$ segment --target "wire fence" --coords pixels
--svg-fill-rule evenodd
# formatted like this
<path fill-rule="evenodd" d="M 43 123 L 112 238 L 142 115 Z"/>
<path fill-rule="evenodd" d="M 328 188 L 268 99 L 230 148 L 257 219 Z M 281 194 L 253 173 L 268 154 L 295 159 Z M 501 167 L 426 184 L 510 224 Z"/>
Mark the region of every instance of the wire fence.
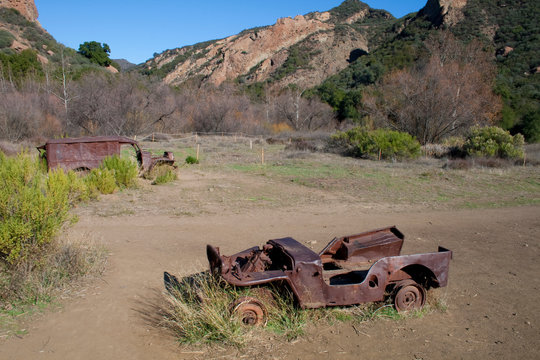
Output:
<path fill-rule="evenodd" d="M 162 133 L 154 132 L 144 135 L 137 135 L 133 136 L 134 140 L 155 142 L 158 141 L 173 141 L 178 140 L 178 141 L 194 139 L 197 141 L 203 136 L 209 136 L 226 138 L 243 139 L 257 139 L 262 140 L 264 137 L 261 135 L 251 135 L 246 133 L 238 132 L 202 132 L 180 133 L 173 134 L 167 133 Z"/>
<path fill-rule="evenodd" d="M 155 132 L 144 135 L 136 135 L 132 137 L 135 141 L 154 142 L 161 142 L 165 141 L 169 143 L 176 143 L 182 147 L 194 149 L 196 159 L 199 160 L 199 156 L 203 146 L 203 138 L 210 138 L 217 139 L 221 138 L 226 141 L 232 141 L 235 143 L 244 143 L 251 150 L 256 150 L 258 161 L 263 164 L 265 164 L 264 136 L 260 135 L 253 135 L 240 132 L 203 132 L 181 133 L 172 134 L 168 133 L 159 133 Z M 260 145 L 255 148 L 254 144 Z"/>

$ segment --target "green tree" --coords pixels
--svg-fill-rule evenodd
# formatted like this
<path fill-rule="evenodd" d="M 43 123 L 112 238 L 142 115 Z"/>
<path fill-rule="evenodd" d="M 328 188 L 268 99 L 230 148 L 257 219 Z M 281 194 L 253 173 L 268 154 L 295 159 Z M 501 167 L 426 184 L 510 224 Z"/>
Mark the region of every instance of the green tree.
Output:
<path fill-rule="evenodd" d="M 110 47 L 105 43 L 101 44 L 101 43 L 94 41 L 89 42 L 85 42 L 79 46 L 78 53 L 88 58 L 92 62 L 97 64 L 101 66 L 108 66 L 112 64 L 112 61 L 109 57 L 110 51 Z"/>

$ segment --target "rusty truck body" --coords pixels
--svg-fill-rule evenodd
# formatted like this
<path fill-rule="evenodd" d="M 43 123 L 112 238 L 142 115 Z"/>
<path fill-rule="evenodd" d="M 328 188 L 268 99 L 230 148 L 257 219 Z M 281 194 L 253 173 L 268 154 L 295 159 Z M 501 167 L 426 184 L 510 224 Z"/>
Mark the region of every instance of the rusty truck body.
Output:
<path fill-rule="evenodd" d="M 391 226 L 358 234 L 335 238 L 323 249 L 317 253 L 290 237 L 268 241 L 262 248 L 256 246 L 230 256 L 221 255 L 218 248 L 207 244 L 207 254 L 211 272 L 236 286 L 259 286 L 276 282 L 291 289 L 300 307 L 305 308 L 316 308 L 328 306 L 343 306 L 384 300 L 390 293 L 397 311 L 403 311 L 421 308 L 425 303 L 427 289 L 447 286 L 449 263 L 453 252 L 440 246 L 437 252 L 408 255 L 401 255 L 404 236 L 395 226 Z M 234 308 L 244 312 L 244 323 L 258 323 L 265 312 L 258 309 L 263 304 L 256 299 L 245 299 Z"/>
<path fill-rule="evenodd" d="M 47 160 L 48 169 L 61 168 L 67 171 L 72 170 L 88 170 L 99 167 L 104 158 L 115 155 L 120 155 L 121 145 L 130 145 L 134 147 L 139 166 L 142 171 L 148 171 L 156 165 L 161 163 L 174 165 L 174 157 L 172 152 L 165 152 L 162 157 L 152 157 L 150 152 L 141 149 L 137 141 L 121 136 L 98 136 L 94 137 L 67 138 L 57 139 L 50 139 L 43 145 L 37 148 L 40 152 L 41 156 Z"/>

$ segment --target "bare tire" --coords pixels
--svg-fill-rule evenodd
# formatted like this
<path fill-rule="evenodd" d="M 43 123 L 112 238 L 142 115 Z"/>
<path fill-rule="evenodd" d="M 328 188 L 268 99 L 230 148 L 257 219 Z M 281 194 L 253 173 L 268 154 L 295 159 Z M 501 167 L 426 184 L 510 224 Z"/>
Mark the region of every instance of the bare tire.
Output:
<path fill-rule="evenodd" d="M 424 288 L 419 284 L 412 280 L 406 280 L 401 282 L 396 285 L 397 290 L 395 294 L 394 301 L 394 306 L 398 312 L 402 312 L 412 310 L 416 310 L 420 309 L 424 306 L 426 297 L 426 292 Z"/>
<path fill-rule="evenodd" d="M 267 319 L 267 312 L 265 306 L 257 299 L 253 297 L 241 297 L 234 302 L 231 306 L 231 310 L 232 314 L 240 318 L 240 319 L 245 325 L 256 326 L 265 326 Z"/>

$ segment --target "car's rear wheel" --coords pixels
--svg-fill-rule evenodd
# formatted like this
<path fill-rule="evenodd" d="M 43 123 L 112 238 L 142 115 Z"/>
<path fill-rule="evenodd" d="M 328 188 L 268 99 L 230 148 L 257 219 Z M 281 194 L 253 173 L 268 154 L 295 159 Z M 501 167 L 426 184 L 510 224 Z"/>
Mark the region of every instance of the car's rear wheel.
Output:
<path fill-rule="evenodd" d="M 413 280 L 409 279 L 397 283 L 395 288 L 396 290 L 394 298 L 394 306 L 398 312 L 402 312 L 412 310 L 419 310 L 424 306 L 426 298 L 426 290 L 421 285 L 417 283 Z"/>

